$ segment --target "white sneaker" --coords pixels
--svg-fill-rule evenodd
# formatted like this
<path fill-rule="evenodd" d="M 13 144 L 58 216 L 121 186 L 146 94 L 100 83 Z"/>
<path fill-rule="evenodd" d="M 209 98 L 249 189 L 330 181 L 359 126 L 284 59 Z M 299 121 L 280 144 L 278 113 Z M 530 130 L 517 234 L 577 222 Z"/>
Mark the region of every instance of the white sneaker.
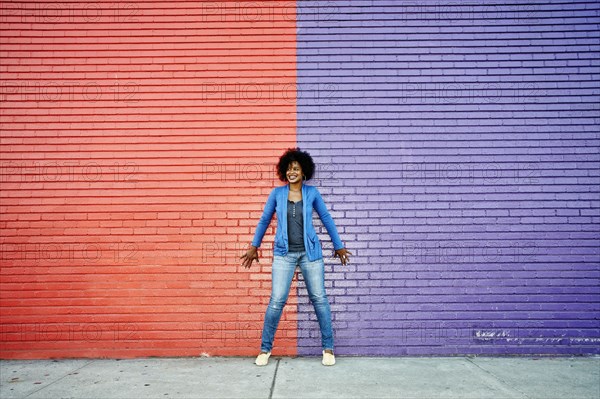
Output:
<path fill-rule="evenodd" d="M 325 350 L 322 351 L 323 355 L 322 364 L 328 366 L 334 365 L 335 363 L 335 356 L 332 354 L 327 352 L 326 353 Z"/>
<path fill-rule="evenodd" d="M 271 354 L 271 352 L 267 352 L 269 353 L 260 353 L 257 357 L 255 361 L 255 364 L 259 366 L 264 366 L 268 364 L 268 360 Z"/>

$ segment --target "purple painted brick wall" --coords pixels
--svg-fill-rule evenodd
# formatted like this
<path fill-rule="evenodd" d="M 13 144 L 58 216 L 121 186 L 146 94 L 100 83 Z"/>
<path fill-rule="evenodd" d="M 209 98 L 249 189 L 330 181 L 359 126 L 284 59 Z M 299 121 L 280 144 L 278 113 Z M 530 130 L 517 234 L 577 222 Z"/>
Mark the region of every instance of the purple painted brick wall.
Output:
<path fill-rule="evenodd" d="M 536 1 L 487 5 L 483 3 L 374 1 L 298 2 L 298 145 L 312 154 L 320 167 L 312 184 L 320 188 L 347 248 L 355 255 L 347 268 L 329 257 L 333 248 L 322 224 L 316 220 L 324 246 L 327 286 L 333 313 L 336 353 L 357 355 L 600 354 L 599 189 L 599 2 Z M 302 280 L 299 287 L 299 354 L 320 354 L 320 331 Z"/>

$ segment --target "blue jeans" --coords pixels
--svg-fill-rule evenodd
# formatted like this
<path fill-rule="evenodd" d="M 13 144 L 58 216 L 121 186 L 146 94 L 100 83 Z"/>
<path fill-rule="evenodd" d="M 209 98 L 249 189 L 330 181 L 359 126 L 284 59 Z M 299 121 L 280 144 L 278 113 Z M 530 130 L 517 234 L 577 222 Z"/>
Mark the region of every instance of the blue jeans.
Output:
<path fill-rule="evenodd" d="M 324 281 L 324 262 L 322 258 L 318 260 L 309 262 L 305 251 L 299 252 L 288 252 L 287 256 L 274 255 L 272 269 L 272 290 L 270 299 L 265 315 L 261 346 L 261 351 L 267 352 L 271 351 L 276 330 L 284 307 L 287 301 L 292 280 L 297 264 L 300 266 L 310 299 L 314 307 L 320 327 L 323 349 L 333 349 L 333 335 L 330 306 L 326 295 Z"/>

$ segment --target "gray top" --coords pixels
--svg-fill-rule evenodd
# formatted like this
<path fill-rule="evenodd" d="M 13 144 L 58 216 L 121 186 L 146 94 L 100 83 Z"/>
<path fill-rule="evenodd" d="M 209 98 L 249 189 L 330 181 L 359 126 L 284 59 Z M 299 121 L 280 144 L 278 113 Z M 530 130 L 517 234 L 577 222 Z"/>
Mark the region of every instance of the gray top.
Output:
<path fill-rule="evenodd" d="M 298 252 L 305 251 L 305 247 L 303 237 L 303 204 L 302 200 L 294 203 L 294 202 L 288 199 L 287 219 L 288 229 L 288 234 L 289 252 Z"/>

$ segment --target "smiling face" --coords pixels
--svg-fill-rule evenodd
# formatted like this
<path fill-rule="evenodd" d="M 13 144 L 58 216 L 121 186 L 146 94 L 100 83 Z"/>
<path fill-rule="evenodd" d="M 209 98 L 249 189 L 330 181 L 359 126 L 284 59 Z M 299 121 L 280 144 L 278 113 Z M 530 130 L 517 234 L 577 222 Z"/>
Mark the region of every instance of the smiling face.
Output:
<path fill-rule="evenodd" d="M 302 180 L 302 169 L 300 164 L 296 161 L 292 161 L 288 166 L 286 174 L 288 181 L 288 182 L 292 183 L 299 182 Z"/>

